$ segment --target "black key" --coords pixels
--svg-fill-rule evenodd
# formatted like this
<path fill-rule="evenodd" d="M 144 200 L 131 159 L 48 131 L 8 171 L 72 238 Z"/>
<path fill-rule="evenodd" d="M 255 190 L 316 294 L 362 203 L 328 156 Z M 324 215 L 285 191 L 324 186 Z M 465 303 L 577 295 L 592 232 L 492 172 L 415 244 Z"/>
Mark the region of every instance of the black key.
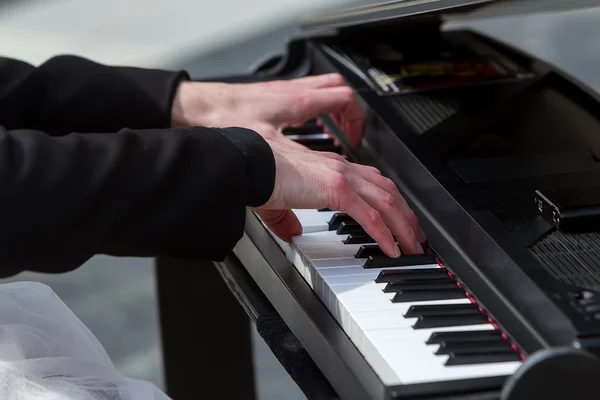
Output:
<path fill-rule="evenodd" d="M 475 304 L 446 304 L 442 305 L 412 305 L 404 316 L 407 318 L 411 318 L 423 316 L 429 316 L 436 315 L 440 316 L 447 315 L 460 315 L 479 314 L 479 307 Z"/>
<path fill-rule="evenodd" d="M 451 342 L 462 342 L 467 341 L 471 342 L 492 341 L 499 339 L 502 339 L 502 332 L 498 330 L 482 330 L 478 331 L 466 331 L 444 332 L 434 332 L 425 344 L 438 344 L 444 342 L 446 343 Z"/>
<path fill-rule="evenodd" d="M 425 329 L 445 327 L 460 326 L 474 325 L 488 323 L 488 318 L 485 314 L 480 313 L 472 315 L 462 315 L 440 316 L 420 316 L 413 327 L 415 329 Z"/>
<path fill-rule="evenodd" d="M 367 258 L 370 256 L 385 256 L 385 254 L 377 244 L 369 244 L 365 245 L 362 245 L 357 252 L 355 256 L 355 258 Z"/>
<path fill-rule="evenodd" d="M 454 353 L 456 354 L 463 353 L 481 353 L 504 352 L 514 352 L 511 346 L 511 343 L 506 340 L 499 340 L 484 342 L 441 342 L 439 349 L 434 353 L 438 355 Z"/>
<path fill-rule="evenodd" d="M 345 244 L 356 244 L 371 243 L 375 243 L 375 239 L 374 241 L 370 236 L 366 235 L 355 234 L 351 234 L 342 242 Z"/>
<path fill-rule="evenodd" d="M 332 230 L 337 230 L 341 223 L 347 221 L 354 221 L 352 217 L 349 215 L 345 213 L 335 213 L 331 218 L 329 222 L 328 223 L 330 232 Z"/>
<path fill-rule="evenodd" d="M 318 209 L 318 212 L 321 212 L 334 211 L 328 208 L 320 208 L 322 209 Z"/>
<path fill-rule="evenodd" d="M 434 256 L 425 254 L 421 255 L 409 255 L 403 255 L 397 258 L 381 257 L 377 257 L 369 256 L 363 268 L 386 268 L 393 267 L 412 266 L 423 265 L 436 264 L 435 258 Z"/>
<path fill-rule="evenodd" d="M 403 282 L 406 280 L 412 280 L 416 279 L 421 280 L 435 280 L 449 277 L 447 271 L 442 268 L 420 269 L 414 269 L 409 268 L 401 270 L 382 270 L 374 281 L 378 283 L 392 283 Z"/>
<path fill-rule="evenodd" d="M 423 279 L 404 279 L 401 281 L 392 282 L 387 284 L 383 291 L 389 293 L 411 290 L 430 290 L 452 288 L 458 287 L 455 281 L 448 277 L 441 276 L 438 278 L 434 278 L 422 280 Z"/>
<path fill-rule="evenodd" d="M 457 287 L 453 289 L 431 290 L 415 291 L 406 291 L 397 293 L 392 300 L 393 303 L 427 301 L 432 301 L 454 299 L 465 298 L 466 296 L 464 290 Z"/>
<path fill-rule="evenodd" d="M 341 223 L 337 229 L 337 235 L 354 234 L 359 233 L 361 234 L 366 233 L 364 230 L 361 225 L 354 221 L 345 221 Z"/>
<path fill-rule="evenodd" d="M 448 359 L 445 364 L 447 366 L 452 366 L 476 364 L 498 363 L 503 362 L 521 361 L 520 353 L 512 352 L 496 352 L 492 353 L 450 353 Z"/>
<path fill-rule="evenodd" d="M 282 133 L 287 136 L 288 135 L 303 135 L 308 134 L 323 133 L 323 128 L 318 126 L 316 123 L 316 120 L 311 120 L 302 125 L 298 127 L 287 127 L 282 130 Z"/>
<path fill-rule="evenodd" d="M 293 136 L 288 136 L 288 139 L 294 140 L 296 142 L 305 146 L 310 147 L 314 145 L 318 146 L 319 145 L 328 145 L 333 146 L 334 142 L 334 139 L 325 133 L 312 133 L 314 134 L 309 134 Z"/>
<path fill-rule="evenodd" d="M 413 281 L 397 283 L 390 283 L 384 288 L 384 292 L 390 293 L 394 292 L 398 293 L 406 291 L 438 290 L 443 289 L 450 289 L 457 288 L 457 283 L 449 278 L 447 279 L 424 281 Z"/>

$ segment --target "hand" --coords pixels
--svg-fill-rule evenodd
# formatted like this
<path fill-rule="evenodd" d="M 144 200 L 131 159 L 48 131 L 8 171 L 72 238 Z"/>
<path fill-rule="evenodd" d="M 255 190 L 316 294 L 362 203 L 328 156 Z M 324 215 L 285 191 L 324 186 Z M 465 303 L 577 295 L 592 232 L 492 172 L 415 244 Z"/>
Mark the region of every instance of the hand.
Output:
<path fill-rule="evenodd" d="M 344 212 L 353 217 L 390 257 L 398 257 L 400 253 L 393 236 L 397 238 L 398 243 L 404 252 L 412 254 L 424 252 L 419 243 L 425 241 L 425 236 L 420 228 L 415 215 L 390 179 L 383 177 L 376 168 L 351 163 L 334 153 L 316 152 L 308 150 L 302 151 L 268 139 L 275 157 L 276 167 L 275 187 L 271 197 L 264 205 L 255 209 L 267 226 L 281 239 L 290 242 L 292 236 L 302 234 L 302 228 L 297 218 L 290 209 L 317 209 L 326 207 Z"/>
<path fill-rule="evenodd" d="M 172 111 L 172 121 L 174 126 L 181 127 L 197 126 L 216 127 L 238 126 L 254 130 L 266 139 L 285 141 L 290 145 L 299 148 L 303 147 L 288 139 L 281 133 L 283 128 L 300 125 L 320 114 L 331 114 L 333 119 L 347 136 L 350 144 L 355 147 L 359 147 L 364 129 L 365 117 L 351 89 L 345 85 L 343 78 L 338 74 L 329 74 L 284 81 L 274 81 L 261 83 L 239 84 L 183 82 L 177 90 Z"/>

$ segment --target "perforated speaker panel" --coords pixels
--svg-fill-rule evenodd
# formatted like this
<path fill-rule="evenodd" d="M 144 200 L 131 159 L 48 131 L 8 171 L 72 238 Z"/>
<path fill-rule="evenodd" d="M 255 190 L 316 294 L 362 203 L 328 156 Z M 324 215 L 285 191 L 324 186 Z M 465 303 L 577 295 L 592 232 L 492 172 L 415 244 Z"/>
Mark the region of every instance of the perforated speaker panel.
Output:
<path fill-rule="evenodd" d="M 555 230 L 544 237 L 530 247 L 530 251 L 534 254 L 555 278 L 562 282 L 583 289 L 600 291 L 600 232 L 569 234 Z"/>

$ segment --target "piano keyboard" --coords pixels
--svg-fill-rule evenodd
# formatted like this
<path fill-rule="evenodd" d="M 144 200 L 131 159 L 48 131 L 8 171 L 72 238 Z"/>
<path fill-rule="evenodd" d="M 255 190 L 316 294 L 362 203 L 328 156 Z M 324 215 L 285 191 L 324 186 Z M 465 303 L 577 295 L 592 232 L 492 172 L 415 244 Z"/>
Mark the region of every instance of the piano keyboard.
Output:
<path fill-rule="evenodd" d="M 299 272 L 325 305 L 385 385 L 404 385 L 512 375 L 522 363 L 522 355 L 443 265 L 439 264 L 435 256 L 429 251 L 421 255 L 403 255 L 396 260 L 385 256 L 379 247 L 349 215 L 328 210 L 294 210 L 303 227 L 303 234 L 293 238 L 291 245 L 281 241 L 271 232 L 294 267 Z"/>

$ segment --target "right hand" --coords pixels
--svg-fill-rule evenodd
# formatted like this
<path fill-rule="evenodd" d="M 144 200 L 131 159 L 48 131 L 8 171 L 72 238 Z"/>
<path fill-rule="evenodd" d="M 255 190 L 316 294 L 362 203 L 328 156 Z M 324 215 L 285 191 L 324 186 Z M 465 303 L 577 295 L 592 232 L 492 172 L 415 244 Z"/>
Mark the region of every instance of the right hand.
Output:
<path fill-rule="evenodd" d="M 292 236 L 302 234 L 302 228 L 299 221 L 290 209 L 310 209 L 327 208 L 347 213 L 362 226 L 388 256 L 397 257 L 401 254 L 395 243 L 394 236 L 404 252 L 410 254 L 416 254 L 424 252 L 420 243 L 425 242 L 425 236 L 420 227 L 415 215 L 399 192 L 394 182 L 385 177 L 375 168 L 348 162 L 338 154 L 303 150 L 276 141 L 268 140 L 275 156 L 276 168 L 275 186 L 271 197 L 266 203 L 255 210 L 267 226 L 281 239 L 290 242 Z"/>

